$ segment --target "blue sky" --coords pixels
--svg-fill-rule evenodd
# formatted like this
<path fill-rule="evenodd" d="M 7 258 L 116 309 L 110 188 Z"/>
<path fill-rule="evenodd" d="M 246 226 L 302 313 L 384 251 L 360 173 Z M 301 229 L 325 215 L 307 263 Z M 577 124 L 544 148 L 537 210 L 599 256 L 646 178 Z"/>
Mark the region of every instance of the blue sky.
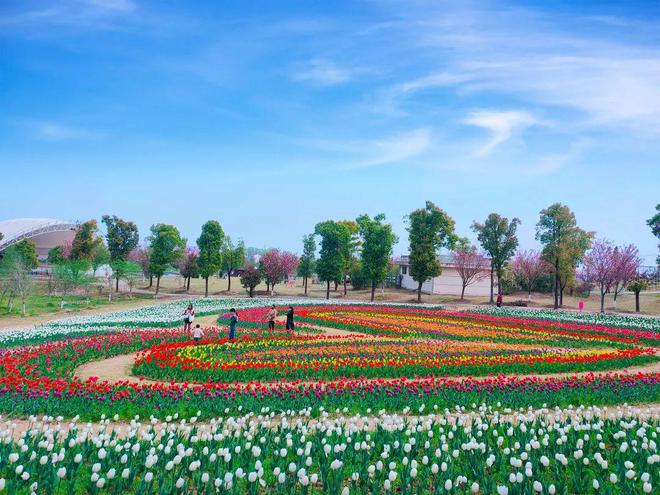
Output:
<path fill-rule="evenodd" d="M 539 211 L 556 200 L 573 208 L 580 225 L 618 243 L 635 242 L 648 265 L 656 258 L 657 244 L 645 223 L 660 200 L 660 8 L 659 2 L 469 2 L 283 2 L 148 2 L 144 0 L 42 1 L 4 0 L 0 5 L 0 219 L 36 216 L 80 220 L 112 213 L 137 222 L 143 234 L 153 222 L 173 223 L 193 242 L 206 219 L 218 219 L 233 238 L 243 238 L 248 245 L 301 250 L 301 239 L 318 221 L 384 212 L 401 238 L 396 253 L 407 250 L 404 216 L 429 198 L 455 218 L 459 234 L 473 237 L 468 226 L 493 211 L 521 218 L 521 247 L 535 248 L 534 231 Z"/>

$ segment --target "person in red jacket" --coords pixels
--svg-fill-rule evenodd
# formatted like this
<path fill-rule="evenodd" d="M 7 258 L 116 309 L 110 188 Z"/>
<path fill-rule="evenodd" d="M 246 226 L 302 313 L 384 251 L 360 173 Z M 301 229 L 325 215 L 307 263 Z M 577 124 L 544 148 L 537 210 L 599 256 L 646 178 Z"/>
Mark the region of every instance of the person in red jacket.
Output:
<path fill-rule="evenodd" d="M 498 293 L 497 300 L 496 298 L 496 303 L 497 307 L 501 307 L 502 305 L 503 298 L 501 293 Z"/>

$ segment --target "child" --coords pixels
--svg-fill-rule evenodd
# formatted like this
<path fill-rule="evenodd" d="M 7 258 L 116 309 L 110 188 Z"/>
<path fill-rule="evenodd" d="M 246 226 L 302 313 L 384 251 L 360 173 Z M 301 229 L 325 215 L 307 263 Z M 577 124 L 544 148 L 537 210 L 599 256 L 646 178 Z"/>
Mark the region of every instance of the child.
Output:
<path fill-rule="evenodd" d="M 203 333 L 200 324 L 197 324 L 192 331 L 193 340 L 197 343 L 202 339 Z"/>
<path fill-rule="evenodd" d="M 238 315 L 236 310 L 233 308 L 230 309 L 229 331 L 229 340 L 234 340 L 236 327 L 238 319 Z"/>

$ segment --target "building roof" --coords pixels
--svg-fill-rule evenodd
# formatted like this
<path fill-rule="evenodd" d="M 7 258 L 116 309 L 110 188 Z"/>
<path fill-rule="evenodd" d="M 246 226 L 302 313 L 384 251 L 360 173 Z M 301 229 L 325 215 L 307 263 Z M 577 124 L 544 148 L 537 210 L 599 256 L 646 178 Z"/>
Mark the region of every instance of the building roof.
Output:
<path fill-rule="evenodd" d="M 21 240 L 35 236 L 42 233 L 53 232 L 57 232 L 71 230 L 76 228 L 76 224 L 71 222 L 48 218 L 22 218 L 9 220 L 0 221 L 0 232 L 4 235 L 0 243 L 0 251 Z"/>

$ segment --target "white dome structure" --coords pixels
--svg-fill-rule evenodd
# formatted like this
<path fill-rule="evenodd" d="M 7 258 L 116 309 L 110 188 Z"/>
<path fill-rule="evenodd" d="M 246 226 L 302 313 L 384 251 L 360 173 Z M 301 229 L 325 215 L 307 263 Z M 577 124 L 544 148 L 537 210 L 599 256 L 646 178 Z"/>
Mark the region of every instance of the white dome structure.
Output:
<path fill-rule="evenodd" d="M 4 234 L 0 242 L 0 252 L 22 240 L 27 239 L 35 243 L 38 257 L 44 259 L 47 255 L 49 250 L 59 245 L 73 241 L 77 224 L 60 220 L 47 218 L 23 218 L 12 220 L 0 221 L 0 233 Z"/>

